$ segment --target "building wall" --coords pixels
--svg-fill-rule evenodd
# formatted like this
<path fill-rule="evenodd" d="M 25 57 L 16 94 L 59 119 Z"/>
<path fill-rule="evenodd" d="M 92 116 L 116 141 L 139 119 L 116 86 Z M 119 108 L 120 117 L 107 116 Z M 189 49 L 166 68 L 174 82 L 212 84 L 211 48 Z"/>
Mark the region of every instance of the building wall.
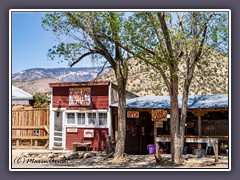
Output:
<path fill-rule="evenodd" d="M 12 99 L 12 105 L 15 105 L 13 104 L 18 105 L 30 105 L 30 100 L 14 99 Z"/>
<path fill-rule="evenodd" d="M 62 148 L 67 149 L 73 149 L 73 142 L 91 142 L 91 150 L 95 151 L 99 151 L 104 150 L 105 144 L 105 138 L 110 131 L 110 124 L 109 95 L 110 89 L 109 82 L 78 82 L 76 83 L 53 83 L 49 85 L 52 87 L 51 112 L 51 125 L 50 129 L 51 133 L 50 144 L 50 149 L 55 148 L 56 137 L 54 128 L 56 123 L 55 121 L 54 112 L 62 112 L 62 127 L 63 125 L 62 134 Z M 70 89 L 78 88 L 82 88 L 91 87 L 91 102 L 90 106 L 69 106 L 69 97 Z M 85 129 L 90 129 L 94 130 L 94 138 L 84 138 L 83 135 Z M 79 123 L 78 118 L 78 114 L 85 114 L 85 123 Z M 90 123 L 89 114 L 96 114 L 96 119 L 94 120 L 95 124 Z M 100 112 L 101 114 L 101 122 L 103 122 L 103 118 L 102 114 L 107 114 L 107 120 L 105 124 L 100 123 Z M 77 133 L 71 133 L 67 132 L 67 128 L 72 128 L 77 129 Z M 71 120 L 73 113 L 74 115 L 74 120 Z M 106 116 L 103 117 L 106 118 Z"/>
<path fill-rule="evenodd" d="M 92 86 L 91 89 L 91 106 L 89 107 L 85 107 L 83 108 L 94 109 L 108 109 L 108 94 L 109 88 L 108 90 L 108 85 L 100 85 L 98 86 Z M 79 107 L 69 107 L 68 103 L 69 101 L 69 87 L 54 87 L 53 90 L 53 100 L 52 104 L 53 108 L 58 108 L 60 104 L 61 108 L 65 108 L 68 110 L 79 110 Z M 61 101 L 59 104 L 59 100 Z M 81 87 L 80 85 L 79 87 Z M 84 87 L 86 87 L 85 85 Z"/>
<path fill-rule="evenodd" d="M 108 134 L 108 129 L 106 128 L 78 128 L 78 132 L 76 133 L 67 133 L 66 131 L 66 148 L 69 149 L 73 149 L 73 143 L 76 142 L 91 142 L 91 146 L 93 151 L 101 151 L 105 149 L 105 141 L 106 137 Z M 84 129 L 93 129 L 94 131 L 94 138 L 84 138 L 83 131 L 84 133 Z"/>

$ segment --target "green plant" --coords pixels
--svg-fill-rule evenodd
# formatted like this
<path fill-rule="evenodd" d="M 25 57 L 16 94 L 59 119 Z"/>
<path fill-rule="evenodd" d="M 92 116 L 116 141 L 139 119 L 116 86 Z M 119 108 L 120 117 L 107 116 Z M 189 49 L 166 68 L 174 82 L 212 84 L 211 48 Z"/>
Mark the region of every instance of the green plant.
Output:
<path fill-rule="evenodd" d="M 49 101 L 47 95 L 43 93 L 36 93 L 34 96 L 34 107 L 39 108 L 47 107 L 49 105 Z"/>

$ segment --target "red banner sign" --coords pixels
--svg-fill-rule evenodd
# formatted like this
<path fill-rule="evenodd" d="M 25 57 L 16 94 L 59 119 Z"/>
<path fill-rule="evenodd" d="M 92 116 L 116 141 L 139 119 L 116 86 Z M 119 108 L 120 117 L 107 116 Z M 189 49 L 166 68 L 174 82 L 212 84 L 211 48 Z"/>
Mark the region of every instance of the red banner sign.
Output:
<path fill-rule="evenodd" d="M 84 133 L 84 138 L 93 138 L 94 136 L 94 130 L 86 130 L 85 128 Z"/>
<path fill-rule="evenodd" d="M 139 111 L 127 111 L 127 118 L 139 118 Z"/>

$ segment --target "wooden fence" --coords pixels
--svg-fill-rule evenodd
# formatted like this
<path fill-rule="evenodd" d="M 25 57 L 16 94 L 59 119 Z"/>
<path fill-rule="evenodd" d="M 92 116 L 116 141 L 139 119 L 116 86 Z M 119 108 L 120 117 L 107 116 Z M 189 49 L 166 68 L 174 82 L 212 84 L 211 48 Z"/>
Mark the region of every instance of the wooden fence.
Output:
<path fill-rule="evenodd" d="M 12 113 L 12 148 L 27 149 L 44 149 L 48 148 L 49 144 L 49 109 L 32 109 L 30 110 L 13 110 Z"/>

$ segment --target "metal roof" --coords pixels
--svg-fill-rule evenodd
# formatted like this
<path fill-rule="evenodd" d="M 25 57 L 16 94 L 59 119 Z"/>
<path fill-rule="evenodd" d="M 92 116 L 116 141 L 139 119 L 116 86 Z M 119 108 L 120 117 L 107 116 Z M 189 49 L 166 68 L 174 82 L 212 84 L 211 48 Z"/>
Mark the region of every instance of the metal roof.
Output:
<path fill-rule="evenodd" d="M 188 99 L 187 106 L 188 109 L 207 108 L 224 108 L 228 107 L 228 94 L 215 94 L 213 95 L 190 95 Z M 126 100 L 126 107 L 129 108 L 151 108 L 156 109 L 154 108 L 165 109 L 170 109 L 170 97 L 168 96 L 142 96 L 144 97 L 139 97 L 131 99 Z M 182 96 L 178 96 L 178 102 L 179 108 L 181 108 L 182 100 Z M 114 103 L 109 106 L 111 107 L 118 107 L 118 103 Z"/>
<path fill-rule="evenodd" d="M 96 82 L 92 81 L 87 81 L 89 82 L 70 82 L 54 83 L 49 83 L 49 86 L 52 87 L 67 87 L 82 86 L 94 86 L 109 85 L 110 83 L 110 81 L 96 81 L 98 82 L 94 81 Z"/>
<path fill-rule="evenodd" d="M 34 97 L 30 94 L 24 91 L 23 90 L 16 87 L 12 85 L 12 99 L 20 99 L 24 100 L 22 99 L 32 100 L 33 98 Z"/>

